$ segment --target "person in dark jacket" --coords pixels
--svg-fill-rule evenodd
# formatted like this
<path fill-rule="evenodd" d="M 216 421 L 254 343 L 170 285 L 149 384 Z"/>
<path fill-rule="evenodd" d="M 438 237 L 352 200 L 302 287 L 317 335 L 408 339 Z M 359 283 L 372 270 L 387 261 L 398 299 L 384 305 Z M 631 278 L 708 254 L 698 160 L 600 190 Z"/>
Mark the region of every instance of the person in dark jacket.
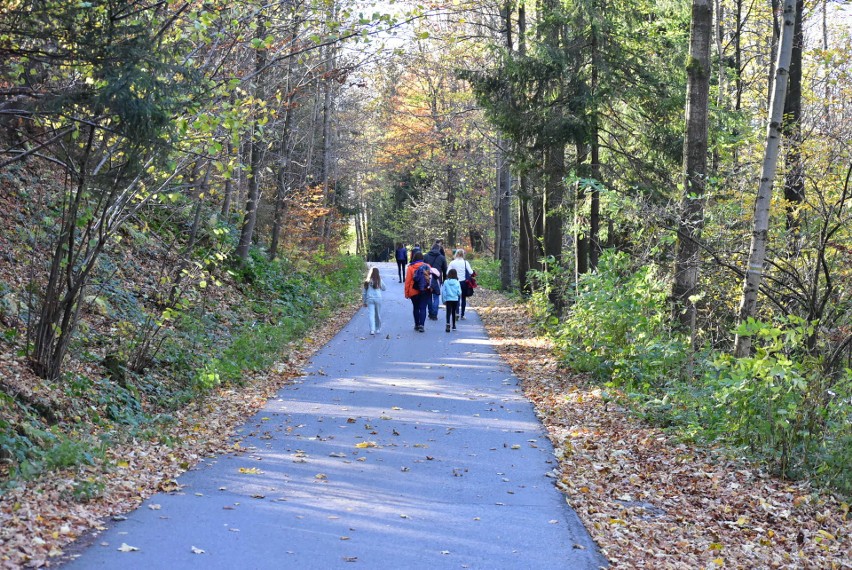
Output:
<path fill-rule="evenodd" d="M 398 268 L 398 272 L 399 282 L 402 283 L 405 276 L 405 271 L 407 263 L 408 257 L 408 253 L 406 247 L 401 243 L 397 243 L 397 247 L 395 251 L 395 257 L 397 264 Z"/>
<path fill-rule="evenodd" d="M 432 268 L 440 272 L 440 277 L 442 283 L 445 279 L 448 266 L 446 259 L 441 250 L 441 240 L 436 240 L 429 252 L 425 254 L 423 260 Z M 428 305 L 428 315 L 430 320 L 437 320 L 440 301 L 440 285 L 433 294 Z"/>
<path fill-rule="evenodd" d="M 441 240 L 436 240 L 430 250 L 424 254 L 424 261 L 433 268 L 438 269 L 441 273 L 442 280 L 446 279 L 446 274 L 448 267 L 447 261 L 441 244 Z"/>

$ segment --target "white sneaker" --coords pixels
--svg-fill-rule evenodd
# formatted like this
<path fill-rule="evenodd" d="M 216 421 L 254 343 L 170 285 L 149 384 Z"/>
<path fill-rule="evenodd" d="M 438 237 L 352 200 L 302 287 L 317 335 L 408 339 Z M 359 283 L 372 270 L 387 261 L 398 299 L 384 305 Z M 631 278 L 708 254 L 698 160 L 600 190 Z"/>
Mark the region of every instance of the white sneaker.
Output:
<path fill-rule="evenodd" d="M 376 333 L 376 331 L 372 331 L 371 330 L 370 335 L 375 335 Z"/>

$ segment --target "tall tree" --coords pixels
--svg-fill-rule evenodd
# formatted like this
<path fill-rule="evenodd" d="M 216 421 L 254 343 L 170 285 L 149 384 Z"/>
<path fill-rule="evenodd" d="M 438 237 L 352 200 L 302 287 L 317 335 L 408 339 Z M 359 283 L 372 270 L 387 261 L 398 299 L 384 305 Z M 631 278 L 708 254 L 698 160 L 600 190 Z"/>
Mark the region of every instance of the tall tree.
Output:
<path fill-rule="evenodd" d="M 699 242 L 704 222 L 705 189 L 707 174 L 709 92 L 710 82 L 710 48 L 712 35 L 712 0 L 692 0 L 689 55 L 687 67 L 686 125 L 684 143 L 682 180 L 683 190 L 677 233 L 677 243 L 672 296 L 674 300 L 674 315 L 684 326 L 695 329 L 696 308 L 693 297 L 696 293 L 700 263 Z"/>
<path fill-rule="evenodd" d="M 252 119 L 251 138 L 248 144 L 250 170 L 248 181 L 248 191 L 243 218 L 239 243 L 236 250 L 237 257 L 242 260 L 247 260 L 254 234 L 260 197 L 260 187 L 262 171 L 261 165 L 265 146 L 265 137 L 261 125 L 265 120 L 265 94 L 264 89 L 265 79 L 264 72 L 267 60 L 266 27 L 266 21 L 264 11 L 258 11 L 253 46 L 255 50 L 255 66 L 252 74 L 256 109 L 256 113 Z"/>
<path fill-rule="evenodd" d="M 734 355 L 740 358 L 748 355 L 751 348 L 751 336 L 741 330 L 747 321 L 755 315 L 757 308 L 757 299 L 763 277 L 769 228 L 769 214 L 773 185 L 776 172 L 790 62 L 791 63 L 796 13 L 796 0 L 785 0 L 783 5 L 781 38 L 777 52 L 777 59 L 774 69 L 774 83 L 767 126 L 764 156 L 758 188 L 754 206 L 754 217 L 751 243 L 738 315 L 739 329 L 735 339 Z"/>
<path fill-rule="evenodd" d="M 786 167 L 784 187 L 784 195 L 786 202 L 788 239 L 791 254 L 798 248 L 798 231 L 800 223 L 799 210 L 805 198 L 805 179 L 802 161 L 802 74 L 804 42 L 803 23 L 804 0 L 796 0 L 793 41 L 786 98 L 784 108 L 784 119 L 782 131 L 785 143 L 785 161 Z"/>

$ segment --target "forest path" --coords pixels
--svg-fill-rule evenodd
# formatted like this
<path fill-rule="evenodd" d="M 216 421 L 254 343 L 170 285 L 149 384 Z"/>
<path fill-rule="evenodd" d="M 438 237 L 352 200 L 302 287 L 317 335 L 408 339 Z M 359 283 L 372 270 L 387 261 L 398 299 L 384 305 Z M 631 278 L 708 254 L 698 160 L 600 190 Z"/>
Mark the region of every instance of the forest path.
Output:
<path fill-rule="evenodd" d="M 485 569 L 597 568 L 607 564 L 580 521 L 546 475 L 556 466 L 549 440 L 512 374 L 492 348 L 474 307 L 454 333 L 445 333 L 443 309 L 437 322 L 428 320 L 426 333 L 414 332 L 410 304 L 397 280 L 395 264 L 378 264 L 388 289 L 384 296 L 382 335 L 371 336 L 364 309 L 314 357 L 304 377 L 279 391 L 258 414 L 238 430 L 242 452 L 209 459 L 179 477 L 180 491 L 152 496 L 141 507 L 96 537 L 91 546 L 62 568 L 332 569 L 336 568 Z M 136 551 L 120 552 L 121 545 L 136 547 Z"/>

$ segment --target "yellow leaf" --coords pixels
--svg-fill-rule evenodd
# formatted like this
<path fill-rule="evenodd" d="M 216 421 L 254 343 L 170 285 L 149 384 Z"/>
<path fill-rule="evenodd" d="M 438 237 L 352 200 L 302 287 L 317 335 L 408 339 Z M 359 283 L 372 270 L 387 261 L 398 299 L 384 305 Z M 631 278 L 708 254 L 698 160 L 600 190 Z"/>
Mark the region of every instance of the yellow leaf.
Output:
<path fill-rule="evenodd" d="M 359 443 L 354 446 L 357 448 L 373 448 L 377 447 L 377 443 L 370 441 L 365 441 Z"/>
<path fill-rule="evenodd" d="M 713 563 L 719 566 L 724 566 L 724 559 L 720 557 L 713 559 Z"/>
<path fill-rule="evenodd" d="M 319 473 L 315 475 L 315 479 L 321 480 L 325 480 L 328 479 L 327 475 L 323 473 Z"/>
<path fill-rule="evenodd" d="M 828 532 L 824 530 L 821 529 L 817 531 L 818 536 L 819 535 L 826 540 L 835 540 L 835 536 Z"/>
<path fill-rule="evenodd" d="M 711 543 L 709 547 L 710 550 L 717 550 L 721 551 L 723 548 L 723 544 L 719 543 Z"/>
<path fill-rule="evenodd" d="M 247 468 L 241 467 L 240 469 L 239 467 L 239 472 L 245 474 L 261 474 L 264 472 L 263 471 L 257 468 Z"/>
<path fill-rule="evenodd" d="M 129 466 L 129 462 L 125 460 L 121 460 L 116 463 L 116 465 L 120 468 L 128 468 Z"/>

